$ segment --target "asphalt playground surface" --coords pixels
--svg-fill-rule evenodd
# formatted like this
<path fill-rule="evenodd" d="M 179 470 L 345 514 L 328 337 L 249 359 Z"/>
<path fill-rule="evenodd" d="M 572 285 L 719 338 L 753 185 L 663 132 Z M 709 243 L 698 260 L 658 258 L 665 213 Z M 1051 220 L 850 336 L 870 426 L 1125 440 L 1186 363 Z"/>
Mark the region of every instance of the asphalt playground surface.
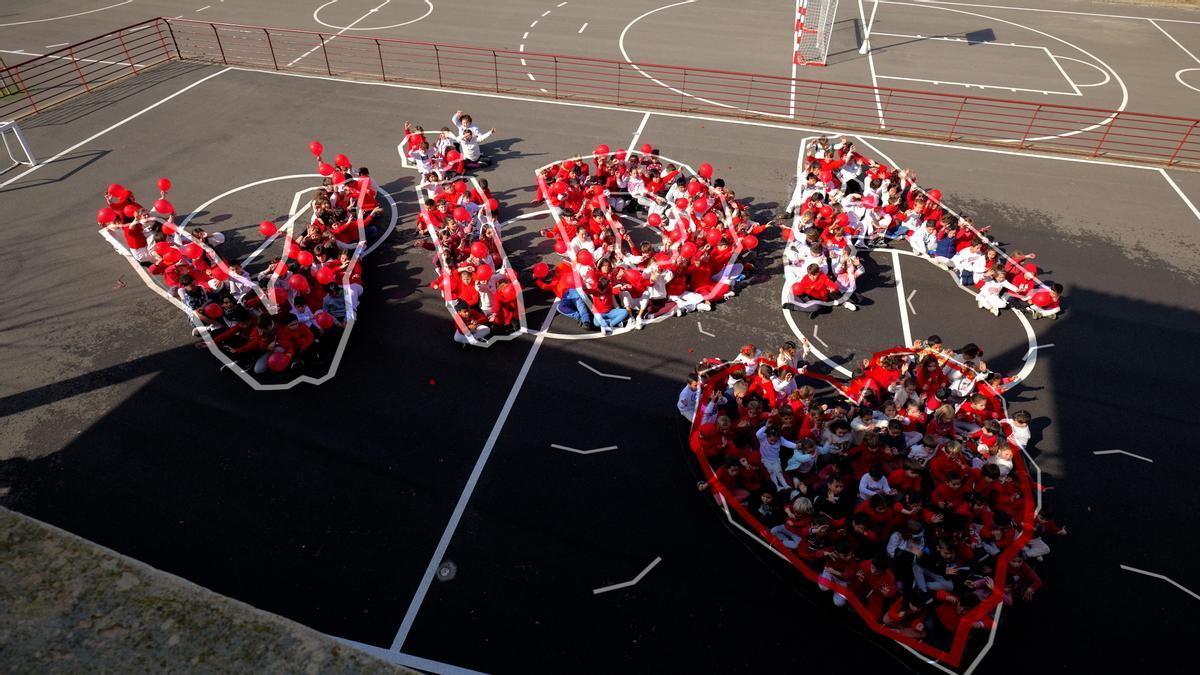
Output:
<path fill-rule="evenodd" d="M 762 219 L 781 212 L 795 177 L 797 150 L 815 130 L 170 63 L 21 123 L 39 157 L 60 157 L 23 177 L 17 168 L 0 178 L 0 350 L 0 503 L 222 593 L 430 670 L 502 672 L 747 672 L 784 667 L 933 669 L 838 611 L 795 572 L 732 527 L 695 484 L 698 472 L 684 446 L 674 400 L 690 367 L 702 356 L 731 356 L 744 341 L 771 346 L 796 336 L 779 307 L 778 230 L 761 237 L 764 279 L 710 313 L 666 320 L 639 332 L 599 340 L 521 339 L 483 349 L 460 349 L 431 278 L 429 253 L 413 246 L 414 178 L 395 153 L 405 118 L 437 129 L 459 108 L 498 131 L 486 146 L 499 162 L 482 173 L 503 205 L 503 240 L 517 269 L 554 257 L 532 199 L 534 168 L 606 142 L 616 149 L 646 142 L 693 166 L 707 160 Z M 1197 601 L 1179 588 L 1121 566 L 1160 574 L 1189 587 L 1198 548 L 1187 519 L 1196 508 L 1192 387 L 1200 335 L 1200 174 L 867 137 L 862 150 L 916 170 L 922 186 L 941 188 L 947 204 L 989 226 L 1006 247 L 1036 251 L 1047 278 L 1067 286 L 1062 319 L 1032 323 L 1033 340 L 1014 315 L 987 316 L 936 267 L 889 250 L 870 253 L 865 307 L 819 317 L 814 343 L 838 365 L 905 341 L 937 332 L 950 346 L 978 342 L 993 368 L 1012 375 L 1037 360 L 1008 405 L 1031 410 L 1046 502 L 1070 530 L 1039 569 L 1046 584 L 1034 605 L 1008 612 L 978 672 L 1162 669 L 1178 666 L 1196 622 Z M 255 392 L 194 346 L 182 317 L 143 285 L 90 224 L 105 185 L 117 181 L 145 194 L 160 175 L 175 182 L 172 199 L 182 213 L 238 187 L 195 216 L 195 224 L 226 232 L 237 246 L 254 244 L 254 222 L 285 217 L 293 195 L 313 179 L 276 177 L 310 173 L 312 137 L 364 164 L 396 201 L 401 226 L 365 263 L 367 289 L 354 335 L 336 376 L 322 386 Z M 619 37 L 636 60 L 790 74 L 791 9 L 750 2 L 736 21 L 717 3 L 695 2 L 634 19 L 667 3 L 650 0 L 590 6 L 577 2 L 439 3 L 418 23 L 385 29 L 423 14 L 425 2 L 393 2 L 358 24 L 366 34 L 622 58 Z M 1191 61 L 1163 32 L 1200 54 L 1200 24 L 931 3 L 883 3 L 874 24 L 883 33 L 961 37 L 990 29 L 1004 43 L 1017 22 L 1083 47 L 1121 75 L 1132 110 L 1195 115 L 1200 99 L 1172 75 Z M 873 37 L 876 75 L 942 80 L 986 70 L 991 84 L 1030 89 L 1002 95 L 1110 107 L 1122 103 L 1116 82 L 1058 96 L 1101 75 L 1093 67 L 1062 60 L 1067 79 L 1039 49 Z M 115 4 L 53 1 L 0 11 L 0 49 L 36 53 L 159 14 L 318 30 L 314 3 L 214 2 L 131 2 L 77 17 L 43 20 Z M 843 1 L 830 65 L 821 77 L 871 83 L 868 59 L 856 53 L 857 5 Z M 1041 1 L 1028 7 L 1199 22 L 1197 13 L 1156 7 Z M 317 14 L 326 23 L 345 27 L 378 5 L 344 0 Z M 550 298 L 534 289 L 526 292 L 530 328 L 541 327 Z M 593 590 L 632 579 L 660 559 L 635 586 L 596 595 Z M 946 87 L 923 82 L 877 80 L 882 86 Z M 797 330 L 812 337 L 815 324 L 796 313 Z M 1154 460 L 1094 453 L 1114 448 Z M 938 50 L 976 49 L 960 60 Z M 577 333 L 560 317 L 550 330 Z"/>

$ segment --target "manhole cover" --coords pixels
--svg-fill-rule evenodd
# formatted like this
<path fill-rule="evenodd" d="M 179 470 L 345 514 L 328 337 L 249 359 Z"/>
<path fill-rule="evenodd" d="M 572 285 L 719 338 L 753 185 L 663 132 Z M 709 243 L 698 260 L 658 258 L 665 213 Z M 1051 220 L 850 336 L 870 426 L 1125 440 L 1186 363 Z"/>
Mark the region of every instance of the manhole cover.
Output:
<path fill-rule="evenodd" d="M 452 561 L 445 561 L 437 568 L 436 578 L 440 581 L 447 581 L 452 580 L 455 576 L 457 571 L 457 567 Z"/>

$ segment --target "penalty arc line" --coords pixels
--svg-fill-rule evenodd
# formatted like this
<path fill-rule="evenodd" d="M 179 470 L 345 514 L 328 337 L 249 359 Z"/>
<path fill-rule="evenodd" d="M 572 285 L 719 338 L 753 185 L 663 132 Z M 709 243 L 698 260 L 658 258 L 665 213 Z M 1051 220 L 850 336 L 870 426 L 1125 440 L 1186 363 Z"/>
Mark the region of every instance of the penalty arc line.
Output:
<path fill-rule="evenodd" d="M 633 586 L 640 582 L 650 571 L 662 561 L 661 556 L 658 556 L 645 568 L 636 576 L 631 580 L 599 588 L 593 589 L 593 594 L 596 595 L 607 592 Z"/>
<path fill-rule="evenodd" d="M 1119 567 L 1124 570 L 1165 581 L 1186 593 L 1196 599 L 1200 601 L 1200 595 L 1172 579 L 1164 575 L 1121 564 Z"/>
<path fill-rule="evenodd" d="M 912 303 L 912 299 L 916 292 L 916 289 L 913 289 L 909 294 L 906 299 L 911 314 L 916 315 L 917 313 Z"/>
<path fill-rule="evenodd" d="M 479 480 L 534 361 L 545 339 L 545 332 L 556 313 L 558 303 L 556 301 L 543 322 L 542 333 L 536 337 L 499 414 L 462 492 L 407 610 L 391 646 L 391 651 L 400 651 L 411 629 L 426 595 L 464 513 L 468 502 Z"/>
<path fill-rule="evenodd" d="M 1154 460 L 1144 456 L 1117 449 L 1110 450 L 1094 451 L 1093 455 L 1110 455 L 1121 454 L 1135 458 L 1152 464 Z"/>
<path fill-rule="evenodd" d="M 628 376 L 605 373 L 600 371 L 588 364 L 582 361 L 577 361 L 578 364 L 598 375 L 602 377 L 626 380 L 631 380 L 632 378 Z M 550 316 L 554 316 L 552 312 Z M 546 330 L 544 326 L 543 331 Z"/>
<path fill-rule="evenodd" d="M 704 330 L 698 320 L 697 326 L 701 334 L 712 337 L 716 337 L 715 334 Z"/>
<path fill-rule="evenodd" d="M 583 455 L 599 453 L 618 449 L 618 446 L 608 446 L 586 450 L 582 450 L 558 444 L 551 443 L 550 446 L 551 448 L 570 452 Z"/>

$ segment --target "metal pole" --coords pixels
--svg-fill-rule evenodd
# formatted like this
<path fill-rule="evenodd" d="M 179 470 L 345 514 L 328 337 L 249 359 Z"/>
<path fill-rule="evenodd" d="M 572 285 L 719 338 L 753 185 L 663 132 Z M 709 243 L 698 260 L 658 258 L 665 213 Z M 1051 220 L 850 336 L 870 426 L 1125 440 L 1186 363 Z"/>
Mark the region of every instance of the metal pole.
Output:
<path fill-rule="evenodd" d="M 622 64 L 618 63 L 616 64 L 617 72 L 617 80 L 616 101 L 616 105 L 620 105 L 621 95 L 620 97 L 621 88 L 621 84 Z"/>
<path fill-rule="evenodd" d="M 156 30 L 163 48 L 164 50 L 164 57 L 166 60 L 170 60 L 171 56 L 164 36 L 161 29 L 161 23 L 166 21 L 163 19 L 157 18 L 154 19 Z"/>
<path fill-rule="evenodd" d="M 959 110 L 957 112 L 947 137 L 947 141 L 953 141 L 954 137 L 954 132 L 961 117 L 961 114 L 965 108 L 965 104 L 968 99 L 964 97 L 961 101 Z"/>
<path fill-rule="evenodd" d="M 554 58 L 554 96 L 556 99 L 559 98 L 559 85 L 558 64 L 557 55 Z"/>
<path fill-rule="evenodd" d="M 122 33 L 118 32 L 118 39 L 121 46 L 128 62 L 129 62 L 132 71 L 135 75 L 137 71 L 136 66 L 135 66 L 128 50 L 124 42 Z"/>
<path fill-rule="evenodd" d="M 332 72 L 326 47 L 326 41 L 322 34 L 318 33 L 319 45 L 323 53 L 325 62 L 327 67 L 327 74 L 332 76 Z"/>
<path fill-rule="evenodd" d="M 167 25 L 168 31 L 172 38 L 172 42 L 175 46 L 176 54 L 179 59 L 182 59 L 182 53 L 179 47 L 178 41 L 173 31 L 173 28 L 170 22 L 164 19 Z"/>
<path fill-rule="evenodd" d="M 686 95 L 687 79 L 687 72 L 685 68 L 683 71 L 683 81 L 682 86 L 680 89 L 680 100 L 679 104 L 680 112 L 684 112 L 684 100 Z"/>
<path fill-rule="evenodd" d="M 13 75 L 16 79 L 20 89 L 27 97 L 35 113 L 39 112 L 35 99 L 33 95 L 24 84 L 19 72 L 15 67 L 12 71 Z"/>
<path fill-rule="evenodd" d="M 215 24 L 209 23 L 212 28 L 222 57 L 223 64 L 228 65 L 228 61 L 224 52 L 219 33 Z"/>
<path fill-rule="evenodd" d="M 1091 155 L 1093 158 L 1099 155 L 1104 144 L 1112 128 L 1120 117 L 1117 115 L 1113 115 L 1107 124 L 1105 124 L 1105 130 Z"/>
<path fill-rule="evenodd" d="M 1179 153 L 1185 145 L 1191 135 L 1196 129 L 1200 121 L 1194 121 L 1192 124 L 1184 135 L 1171 157 L 1167 163 L 1167 167 L 1173 165 Z"/>
<path fill-rule="evenodd" d="M 743 116 L 748 118 L 750 114 L 749 110 L 751 101 L 754 83 L 753 75 L 750 79 L 750 85 L 748 89 L 745 106 L 743 110 L 744 115 Z"/>
<path fill-rule="evenodd" d="M 68 48 L 69 57 L 72 61 L 75 68 L 84 87 L 85 91 L 90 91 L 90 89 L 79 65 L 79 61 L 74 57 L 73 48 Z"/>
<path fill-rule="evenodd" d="M 377 47 L 377 50 L 381 68 L 381 79 L 385 82 L 387 81 L 386 74 L 380 41 L 377 39 L 375 39 L 375 43 Z"/>
<path fill-rule="evenodd" d="M 435 53 L 435 59 L 437 67 L 438 79 L 439 86 L 444 86 L 443 82 L 442 73 L 440 62 L 440 53 L 437 47 L 437 45 L 433 45 Z"/>
<path fill-rule="evenodd" d="M 278 71 L 279 67 L 276 55 L 273 48 L 273 42 L 270 35 L 268 29 L 264 28 L 263 31 L 266 37 L 268 42 L 269 50 L 271 53 L 273 64 L 276 71 Z"/>
<path fill-rule="evenodd" d="M 1023 135 L 1022 139 L 1018 147 L 1024 149 L 1030 132 L 1043 105 L 1038 104 Z"/>
<path fill-rule="evenodd" d="M 492 50 L 494 67 L 494 84 L 495 90 L 498 94 L 500 90 L 499 84 L 498 65 L 498 58 L 495 50 Z"/>

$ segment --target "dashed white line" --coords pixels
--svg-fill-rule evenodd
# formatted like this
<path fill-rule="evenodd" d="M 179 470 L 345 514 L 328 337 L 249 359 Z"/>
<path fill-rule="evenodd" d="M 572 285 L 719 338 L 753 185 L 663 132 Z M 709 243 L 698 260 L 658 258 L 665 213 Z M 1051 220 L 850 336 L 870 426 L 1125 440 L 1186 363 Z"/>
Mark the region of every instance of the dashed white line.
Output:
<path fill-rule="evenodd" d="M 659 556 L 654 559 L 651 563 L 636 576 L 632 580 L 598 588 L 593 590 L 594 595 L 632 586 L 639 582 L 663 559 Z"/>
<path fill-rule="evenodd" d="M 352 28 L 359 23 L 372 15 L 391 2 L 391 0 L 384 0 L 384 2 L 369 11 L 348 25 L 344 27 L 335 34 L 327 39 L 320 40 L 319 44 L 301 55 L 287 64 L 288 68 L 294 65 L 325 45 Z"/>
<path fill-rule="evenodd" d="M 1108 455 L 1121 454 L 1135 458 L 1152 464 L 1154 460 L 1140 455 L 1117 449 L 1110 450 L 1094 451 L 1093 455 Z"/>
<path fill-rule="evenodd" d="M 527 75 L 531 81 L 536 81 L 536 80 L 535 76 L 531 73 L 527 73 Z"/>
<path fill-rule="evenodd" d="M 67 42 L 69 43 L 59 43 L 45 46 L 46 49 L 51 49 L 59 47 L 66 46 L 70 45 L 71 43 Z"/>
<path fill-rule="evenodd" d="M 578 34 L 582 34 L 589 24 L 588 22 L 584 22 L 580 29 L 578 30 Z"/>
<path fill-rule="evenodd" d="M 540 88 L 540 92 L 545 93 L 549 93 L 547 89 L 544 88 Z"/>
<path fill-rule="evenodd" d="M 540 16 L 545 17 L 550 14 L 552 10 L 547 10 Z"/>
<path fill-rule="evenodd" d="M 568 4 L 569 3 L 565 1 L 557 4 L 557 7 L 561 8 L 562 7 Z"/>
<path fill-rule="evenodd" d="M 206 5 L 206 6 L 196 9 L 195 12 L 202 12 L 210 8 L 212 6 L 210 5 Z"/>
<path fill-rule="evenodd" d="M 529 31 L 526 31 L 522 36 L 522 38 L 520 39 L 524 40 L 528 39 L 529 33 Z"/>
<path fill-rule="evenodd" d="M 526 60 L 523 58 L 520 59 L 522 67 L 528 66 L 527 65 Z"/>
<path fill-rule="evenodd" d="M 582 361 L 577 361 L 578 364 L 598 375 L 602 377 L 627 380 L 631 380 L 631 377 L 622 375 L 611 374 L 602 372 Z"/>
<path fill-rule="evenodd" d="M 1200 601 L 1200 595 L 1168 577 L 1164 575 L 1121 564 L 1120 568 L 1127 571 L 1159 579 L 1165 581 L 1186 593 L 1196 599 Z"/>
<path fill-rule="evenodd" d="M 522 43 L 523 44 L 519 45 L 519 51 L 524 52 L 525 48 L 525 45 Z"/>
<path fill-rule="evenodd" d="M 716 337 L 715 334 L 704 330 L 698 320 L 697 325 L 700 333 L 712 337 Z"/>
<path fill-rule="evenodd" d="M 538 24 L 538 20 L 534 20 L 530 25 L 530 28 L 534 28 Z"/>

